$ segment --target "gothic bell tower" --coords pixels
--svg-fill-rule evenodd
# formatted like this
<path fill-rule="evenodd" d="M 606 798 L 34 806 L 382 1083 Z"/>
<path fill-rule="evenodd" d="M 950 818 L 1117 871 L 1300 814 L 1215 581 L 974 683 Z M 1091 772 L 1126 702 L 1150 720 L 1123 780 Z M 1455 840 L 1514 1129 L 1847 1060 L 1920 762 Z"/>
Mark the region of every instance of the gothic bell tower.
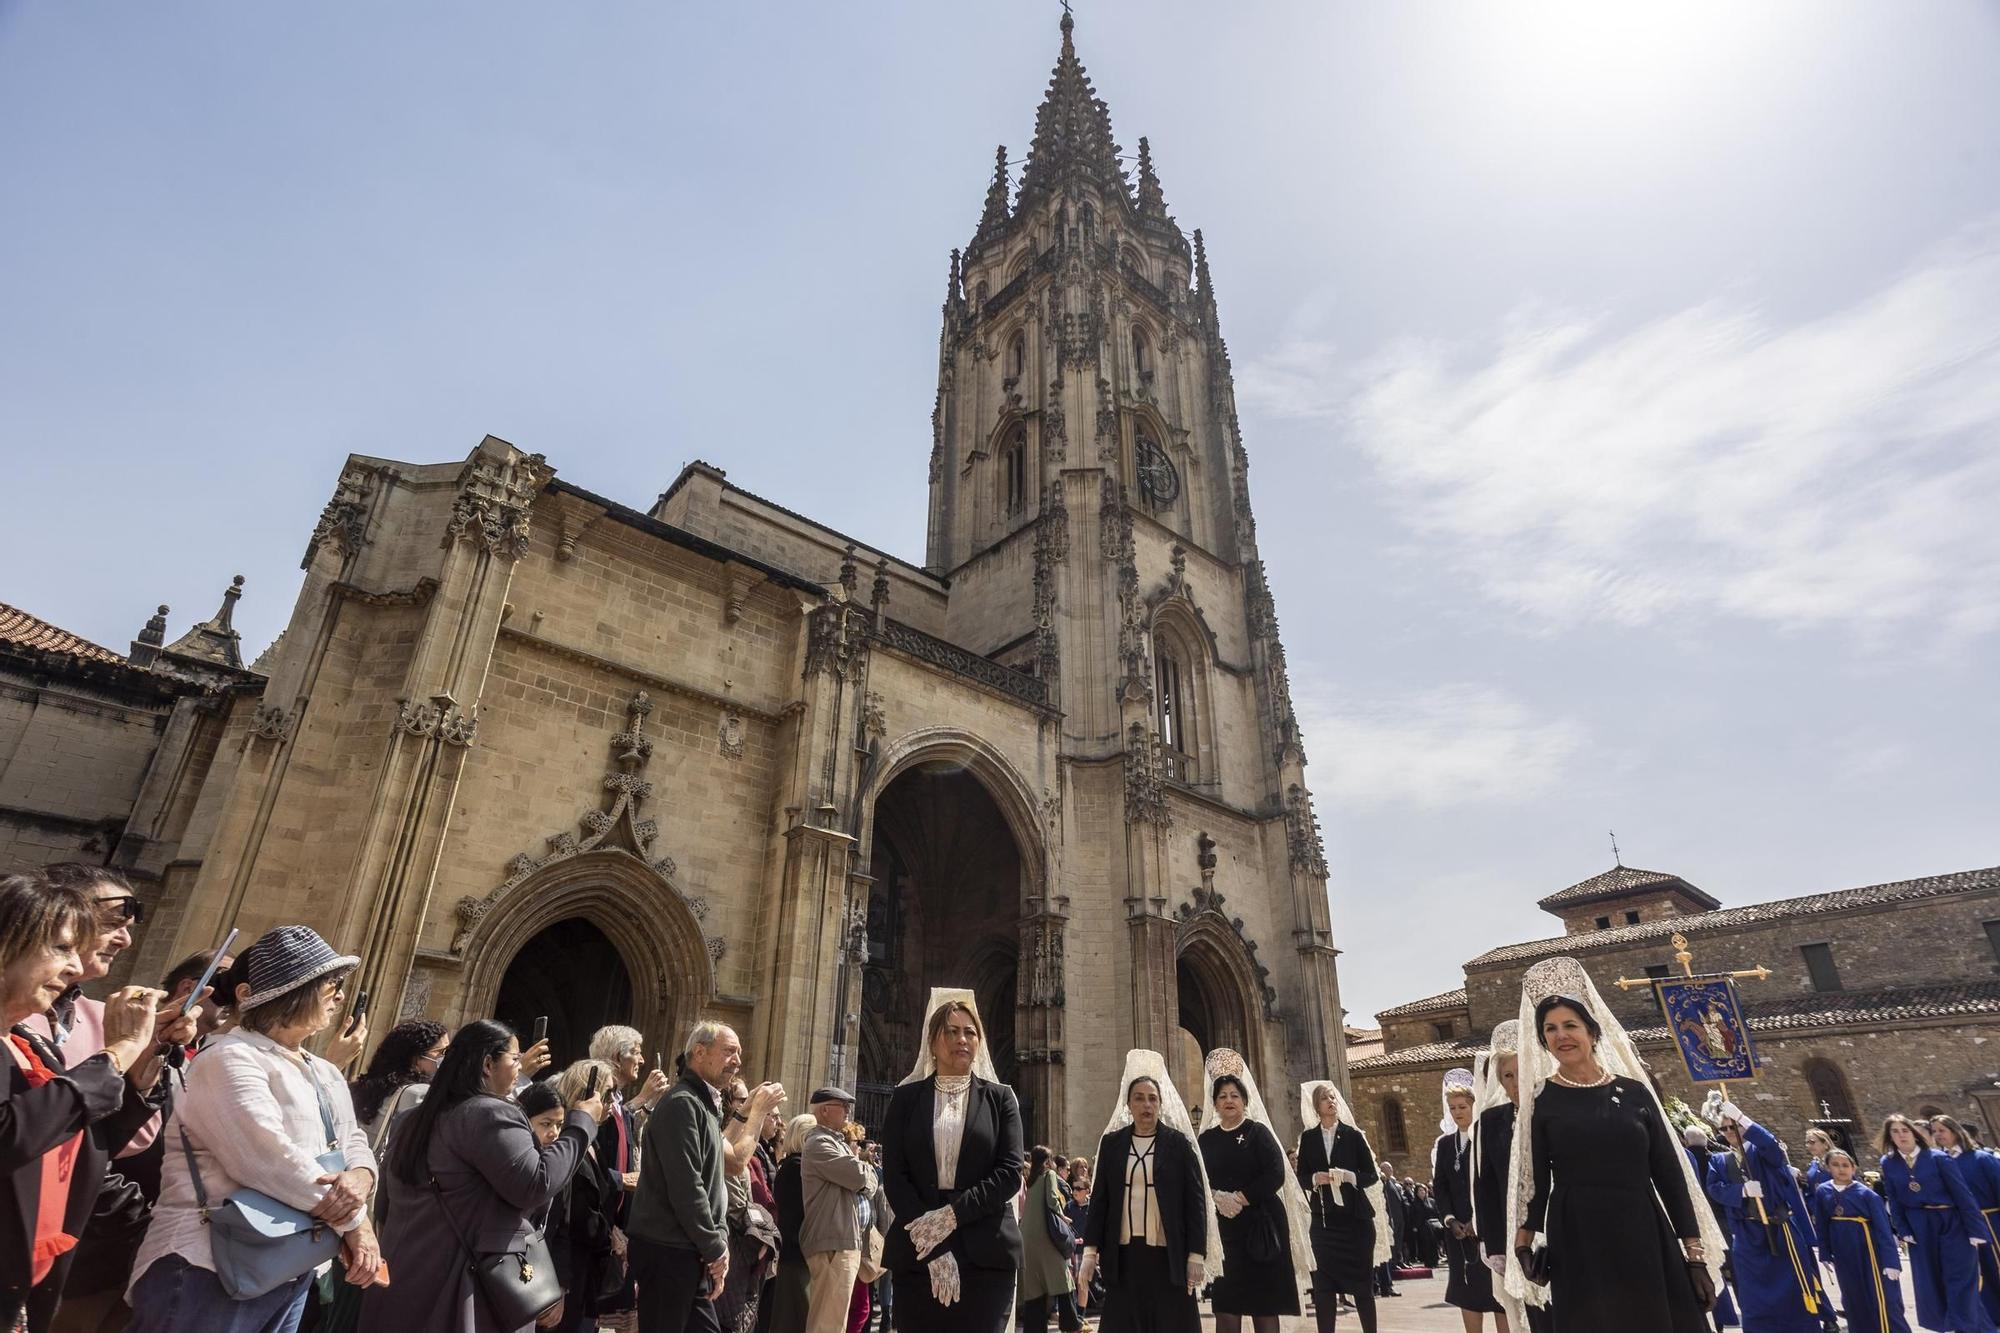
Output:
<path fill-rule="evenodd" d="M 1258 552 L 1229 360 L 1201 233 L 1185 234 L 1170 213 L 1146 138 L 1128 160 L 1077 53 L 1070 15 L 1016 189 L 1003 146 L 972 238 L 952 255 L 943 315 L 929 480 L 927 567 L 950 580 L 948 635 L 958 644 L 1043 678 L 1059 711 L 1060 788 L 1050 788 L 1062 848 L 1051 876 L 1067 892 L 1120 904 L 1121 977 L 1130 983 L 1130 1043 L 1168 1051 L 1190 1038 L 1212 1046 L 1242 1043 L 1259 1067 L 1281 1060 L 1294 1076 L 1344 1076 L 1344 1046 L 1321 849 L 1273 604 Z"/>

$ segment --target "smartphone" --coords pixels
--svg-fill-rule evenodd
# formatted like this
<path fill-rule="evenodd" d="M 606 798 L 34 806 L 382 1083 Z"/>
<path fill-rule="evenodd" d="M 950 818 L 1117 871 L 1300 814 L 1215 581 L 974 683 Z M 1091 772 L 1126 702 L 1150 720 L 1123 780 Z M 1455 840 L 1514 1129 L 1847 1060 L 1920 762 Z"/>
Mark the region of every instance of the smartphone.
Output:
<path fill-rule="evenodd" d="M 349 1018 L 345 1031 L 350 1034 L 356 1030 L 365 1017 L 370 1003 L 370 992 L 364 989 L 360 993 L 350 1013 Z"/>
<path fill-rule="evenodd" d="M 590 1071 L 586 1086 L 583 1095 L 583 1100 L 588 1100 L 596 1096 L 600 1078 L 600 1071 L 594 1067 Z"/>
<path fill-rule="evenodd" d="M 546 1039 L 549 1021 L 548 1016 L 543 1015 L 535 1018 L 533 1023 L 531 1045 L 540 1043 Z"/>
<path fill-rule="evenodd" d="M 240 932 L 233 926 L 218 945 L 209 963 L 191 991 L 181 1011 L 183 1017 L 195 1008 L 203 991 L 209 987 L 221 961 L 226 955 Z M 234 1003 L 234 996 L 230 996 L 229 1003 Z"/>

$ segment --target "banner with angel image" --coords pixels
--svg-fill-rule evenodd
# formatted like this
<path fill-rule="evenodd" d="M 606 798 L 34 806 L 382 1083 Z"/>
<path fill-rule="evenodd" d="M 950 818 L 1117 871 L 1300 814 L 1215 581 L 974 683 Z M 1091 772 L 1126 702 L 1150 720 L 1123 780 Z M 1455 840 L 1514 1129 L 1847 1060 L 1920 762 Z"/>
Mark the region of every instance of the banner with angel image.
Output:
<path fill-rule="evenodd" d="M 1691 1079 L 1697 1084 L 1758 1078 L 1757 1061 L 1734 981 L 1730 977 L 1656 980 L 1655 987 L 1668 1027 L 1672 1033 Z"/>

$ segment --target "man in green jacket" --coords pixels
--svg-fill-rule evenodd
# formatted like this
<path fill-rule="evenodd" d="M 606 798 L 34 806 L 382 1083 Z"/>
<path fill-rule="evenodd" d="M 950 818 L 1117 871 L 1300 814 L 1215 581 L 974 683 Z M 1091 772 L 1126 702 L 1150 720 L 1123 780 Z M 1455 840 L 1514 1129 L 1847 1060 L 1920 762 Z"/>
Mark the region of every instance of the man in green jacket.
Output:
<path fill-rule="evenodd" d="M 721 1290 L 728 1268 L 727 1196 L 724 1181 L 719 1091 L 739 1073 L 742 1052 L 736 1032 L 723 1024 L 707 1021 L 695 1025 L 685 1051 L 685 1072 L 656 1108 L 644 1131 L 640 1179 L 630 1214 L 628 1261 L 637 1286 L 640 1333 L 721 1333 L 712 1300 Z"/>

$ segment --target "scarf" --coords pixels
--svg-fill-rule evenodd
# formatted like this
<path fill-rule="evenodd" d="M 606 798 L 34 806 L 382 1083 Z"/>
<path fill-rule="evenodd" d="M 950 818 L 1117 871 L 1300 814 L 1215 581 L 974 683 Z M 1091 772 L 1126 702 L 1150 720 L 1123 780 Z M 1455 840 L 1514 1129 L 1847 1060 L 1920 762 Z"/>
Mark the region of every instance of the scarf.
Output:
<path fill-rule="evenodd" d="M 63 1231 L 68 1202 L 70 1180 L 81 1145 L 81 1131 L 41 1157 L 40 1190 L 34 1223 L 31 1283 L 38 1284 L 49 1274 L 56 1259 L 76 1245 L 79 1239 Z M 31 1089 L 41 1087 L 59 1076 L 58 1070 L 52 1070 L 22 1035 L 10 1034 L 8 1041 L 10 1051 Z"/>

